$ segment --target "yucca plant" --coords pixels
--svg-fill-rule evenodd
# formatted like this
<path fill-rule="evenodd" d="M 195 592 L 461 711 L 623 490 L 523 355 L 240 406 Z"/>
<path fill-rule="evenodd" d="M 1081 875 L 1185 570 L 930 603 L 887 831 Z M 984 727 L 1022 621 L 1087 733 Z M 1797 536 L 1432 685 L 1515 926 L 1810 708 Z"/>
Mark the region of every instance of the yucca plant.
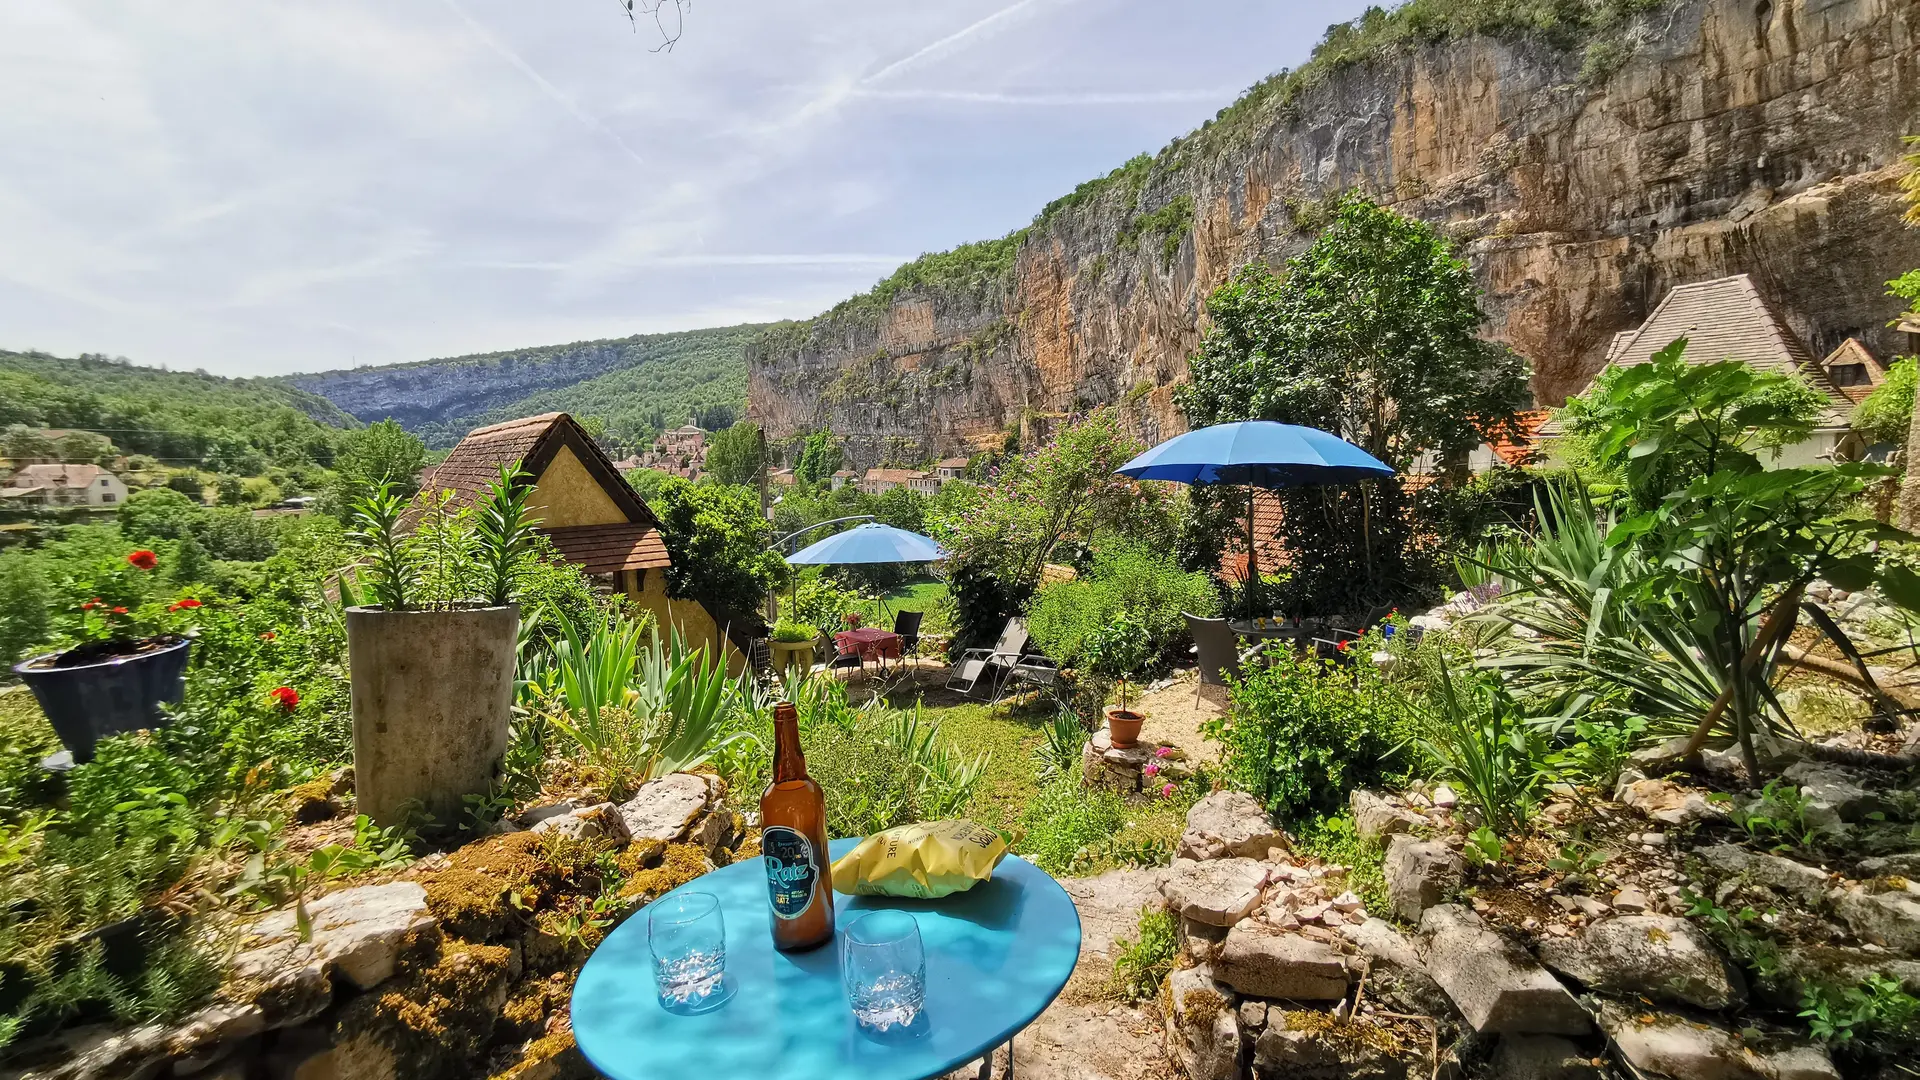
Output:
<path fill-rule="evenodd" d="M 1438 764 L 1441 777 L 1456 785 L 1467 802 L 1478 809 L 1489 827 L 1510 835 L 1526 829 L 1538 788 L 1546 776 L 1543 739 L 1508 692 L 1491 676 L 1476 673 L 1456 676 L 1443 664 L 1429 693 L 1431 703 L 1422 744 L 1427 754 Z"/>

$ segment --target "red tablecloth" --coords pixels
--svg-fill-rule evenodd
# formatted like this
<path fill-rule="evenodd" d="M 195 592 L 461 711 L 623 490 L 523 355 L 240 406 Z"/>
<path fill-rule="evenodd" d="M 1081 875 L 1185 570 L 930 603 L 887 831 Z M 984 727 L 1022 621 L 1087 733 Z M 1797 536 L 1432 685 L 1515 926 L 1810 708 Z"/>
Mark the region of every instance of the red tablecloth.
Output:
<path fill-rule="evenodd" d="M 902 640 L 899 634 L 879 628 L 866 627 L 835 633 L 834 639 L 837 648 L 843 656 L 857 648 L 864 661 L 877 661 L 902 657 Z"/>

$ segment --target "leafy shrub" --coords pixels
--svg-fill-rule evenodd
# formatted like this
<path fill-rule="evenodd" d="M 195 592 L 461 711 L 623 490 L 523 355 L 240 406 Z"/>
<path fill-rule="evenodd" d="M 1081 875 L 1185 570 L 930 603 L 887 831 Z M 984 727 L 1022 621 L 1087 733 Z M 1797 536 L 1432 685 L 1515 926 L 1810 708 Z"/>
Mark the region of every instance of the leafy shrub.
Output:
<path fill-rule="evenodd" d="M 1393 762 L 1408 742 L 1410 703 L 1401 689 L 1377 679 L 1354 680 L 1345 669 L 1285 650 L 1270 653 L 1271 666 L 1250 668 L 1230 682 L 1233 712 L 1206 722 L 1205 736 L 1222 744 L 1222 768 L 1228 783 L 1258 798 L 1269 811 L 1291 819 L 1340 810 L 1353 787 L 1395 776 Z"/>
<path fill-rule="evenodd" d="M 776 622 L 770 632 L 771 640 L 783 643 L 800 643 L 813 641 L 818 638 L 821 632 L 816 626 L 784 617 Z"/>
<path fill-rule="evenodd" d="M 1916 383 L 1916 358 L 1904 357 L 1894 361 L 1882 382 L 1855 408 L 1851 424 L 1873 442 L 1903 445 L 1906 440 L 1914 407 Z"/>
<path fill-rule="evenodd" d="M 797 581 L 788 605 L 790 617 L 798 623 L 816 627 L 839 628 L 845 614 L 862 609 L 863 599 L 857 592 L 843 587 L 823 574 L 804 575 Z"/>
<path fill-rule="evenodd" d="M 877 706 L 855 710 L 846 704 L 844 687 L 828 677 L 805 680 L 806 692 L 795 696 L 810 773 L 826 791 L 829 832 L 836 836 L 866 836 L 894 826 L 954 817 L 969 803 L 986 767 L 986 755 L 968 758 L 941 738 L 938 723 L 928 719 L 918 706 L 903 710 Z"/>
<path fill-rule="evenodd" d="M 1044 586 L 1034 598 L 1028 614 L 1029 629 L 1036 647 L 1065 667 L 1086 664 L 1088 641 L 1102 629 L 1124 615 L 1137 623 L 1149 659 L 1157 664 L 1173 657 L 1188 640 L 1183 613 L 1211 616 L 1219 609 L 1218 595 L 1210 577 L 1204 573 L 1183 571 L 1171 553 L 1162 553 L 1132 542 L 1116 542 L 1095 556 L 1092 572 L 1081 579 Z"/>
<path fill-rule="evenodd" d="M 1118 795 L 1103 789 L 1091 791 L 1083 788 L 1077 776 L 1067 776 L 1046 786 L 1029 804 L 1021 822 L 1026 832 L 1016 850 L 1048 874 L 1061 875 L 1073 871 L 1077 864 L 1090 860 L 1102 844 L 1120 830 L 1126 822 L 1127 806 Z"/>
<path fill-rule="evenodd" d="M 788 572 L 782 557 L 768 549 L 772 529 L 761 511 L 755 494 L 744 486 L 697 485 L 676 476 L 663 481 L 648 503 L 662 521 L 662 536 L 673 562 L 666 572 L 671 596 L 697 600 L 723 618 L 723 613 L 755 610 L 772 587 L 785 580 Z"/>
<path fill-rule="evenodd" d="M 1384 845 L 1378 841 L 1368 841 L 1361 838 L 1350 813 L 1324 816 L 1306 824 L 1298 830 L 1299 847 L 1302 852 L 1330 864 L 1348 866 L 1347 886 L 1362 899 L 1370 913 L 1378 915 L 1390 910 L 1384 878 Z"/>
<path fill-rule="evenodd" d="M 51 605 L 54 597 L 42 570 L 35 565 L 34 557 L 25 552 L 0 552 L 0 664 L 10 665 L 26 657 L 33 647 L 47 641 L 52 633 Z"/>
<path fill-rule="evenodd" d="M 1114 962 L 1114 986 L 1129 1000 L 1145 1000 L 1153 998 L 1173 968 L 1178 948 L 1178 926 L 1176 917 L 1166 909 L 1150 907 L 1141 911 L 1137 938 L 1116 941 L 1118 949 Z"/>

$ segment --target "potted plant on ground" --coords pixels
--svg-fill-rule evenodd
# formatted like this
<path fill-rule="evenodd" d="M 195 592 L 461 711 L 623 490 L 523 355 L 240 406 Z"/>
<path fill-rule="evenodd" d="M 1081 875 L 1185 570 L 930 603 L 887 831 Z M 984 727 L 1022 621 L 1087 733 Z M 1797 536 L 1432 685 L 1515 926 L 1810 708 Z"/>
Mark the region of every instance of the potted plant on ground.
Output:
<path fill-rule="evenodd" d="M 519 613 L 512 595 L 518 565 L 531 548 L 534 528 L 528 519 L 526 478 L 503 469 L 485 497 L 469 508 L 454 507 L 445 493 L 426 494 L 418 506 L 385 483 L 353 507 L 351 536 L 364 553 L 355 578 L 340 581 L 348 634 L 356 798 L 359 810 L 381 825 L 401 824 L 420 810 L 442 823 L 458 821 L 465 795 L 486 793 L 507 747 L 514 694 Z"/>
<path fill-rule="evenodd" d="M 1113 747 L 1128 748 L 1137 742 L 1146 714 L 1129 709 L 1129 681 L 1137 676 L 1148 658 L 1149 644 L 1145 625 L 1132 613 L 1122 612 L 1107 624 L 1089 634 L 1083 646 L 1087 667 L 1099 676 L 1114 680 L 1117 685 L 1118 706 L 1105 708 L 1105 718 Z"/>
<path fill-rule="evenodd" d="M 153 550 L 139 549 L 99 567 L 80 592 L 97 594 L 77 607 L 66 633 L 78 643 L 62 651 L 31 658 L 12 667 L 35 696 L 74 764 L 91 761 L 96 742 L 113 734 L 163 725 L 166 718 L 161 706 L 178 703 L 183 698 L 185 673 L 191 642 L 187 635 L 201 601 L 193 598 L 162 599 L 158 556 Z M 58 755 L 48 761 L 49 767 L 65 767 Z"/>
<path fill-rule="evenodd" d="M 821 633 L 818 628 L 798 620 L 783 618 L 776 622 L 770 633 L 769 644 L 774 670 L 784 673 L 798 665 L 803 672 L 811 670 L 817 643 Z"/>

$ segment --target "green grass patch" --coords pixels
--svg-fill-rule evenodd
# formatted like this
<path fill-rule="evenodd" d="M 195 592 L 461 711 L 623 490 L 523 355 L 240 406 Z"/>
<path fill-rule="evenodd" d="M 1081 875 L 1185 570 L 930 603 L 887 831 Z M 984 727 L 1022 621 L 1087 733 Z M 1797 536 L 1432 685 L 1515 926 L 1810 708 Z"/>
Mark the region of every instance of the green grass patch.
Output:
<path fill-rule="evenodd" d="M 1007 709 L 979 703 L 924 710 L 927 719 L 937 721 L 944 741 L 968 758 L 983 751 L 992 755 L 967 812 L 968 819 L 1000 829 L 1019 825 L 1025 807 L 1040 793 L 1033 750 L 1044 740 L 1038 720 L 1015 717 Z"/>

